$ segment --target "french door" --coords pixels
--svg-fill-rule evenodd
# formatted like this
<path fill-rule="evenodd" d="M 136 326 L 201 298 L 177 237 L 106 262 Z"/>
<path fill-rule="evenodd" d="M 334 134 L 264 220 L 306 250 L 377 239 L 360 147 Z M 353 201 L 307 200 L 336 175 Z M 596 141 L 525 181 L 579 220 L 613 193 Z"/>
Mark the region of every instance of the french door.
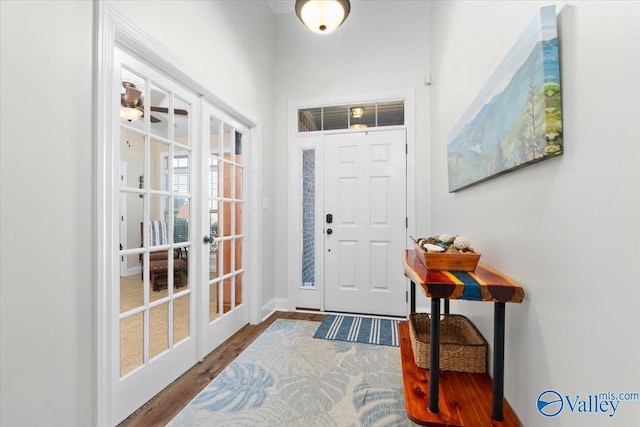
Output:
<path fill-rule="evenodd" d="M 113 275 L 120 278 L 110 290 L 111 384 L 112 420 L 115 425 L 132 413 L 248 322 L 249 312 L 246 304 L 245 237 L 245 155 L 248 130 L 223 112 L 215 109 L 190 91 L 121 49 L 115 49 L 112 87 L 119 104 L 113 108 L 114 135 L 120 138 L 114 142 L 114 170 L 127 171 L 114 182 L 116 206 L 113 213 L 113 228 L 119 230 L 116 262 L 112 266 Z"/>
<path fill-rule="evenodd" d="M 324 167 L 324 259 L 325 311 L 335 311 L 404 316 L 406 312 L 406 281 L 403 275 L 400 256 L 405 244 L 407 223 L 406 204 L 406 130 L 388 130 L 326 135 L 324 141 L 325 158 Z"/>
<path fill-rule="evenodd" d="M 204 248 L 201 254 L 203 293 L 200 322 L 203 326 L 202 343 L 204 355 L 218 346 L 249 321 L 249 305 L 245 297 L 247 293 L 245 242 L 245 230 L 247 230 L 247 215 L 245 215 L 245 202 L 244 179 L 246 170 L 245 155 L 248 130 L 223 112 L 204 103 L 202 134 L 203 146 L 201 168 L 204 172 L 201 177 L 202 181 L 204 207 L 201 225 L 205 231 L 200 239 L 200 246 Z"/>
<path fill-rule="evenodd" d="M 120 170 L 126 171 L 126 176 L 121 176 L 117 184 L 120 205 L 118 219 L 120 243 L 118 248 L 121 268 L 117 285 L 112 288 L 112 322 L 111 333 L 113 418 L 116 423 L 129 415 L 197 362 L 195 330 L 196 284 L 194 271 L 198 267 L 188 255 L 195 248 L 189 218 L 180 215 L 182 207 L 192 205 L 194 200 L 194 171 L 192 159 L 197 148 L 197 117 L 200 111 L 199 98 L 123 51 L 116 49 L 114 55 L 113 91 L 120 104 L 114 108 L 114 124 L 118 129 L 113 134 L 120 137 L 114 143 Z"/>

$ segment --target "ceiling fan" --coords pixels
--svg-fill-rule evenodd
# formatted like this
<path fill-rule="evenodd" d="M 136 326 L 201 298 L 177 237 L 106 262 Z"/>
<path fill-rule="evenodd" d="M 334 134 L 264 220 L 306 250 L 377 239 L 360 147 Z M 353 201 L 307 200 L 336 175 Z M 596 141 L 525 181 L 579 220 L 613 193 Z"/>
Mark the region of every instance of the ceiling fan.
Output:
<path fill-rule="evenodd" d="M 141 97 L 142 91 L 138 89 L 134 83 L 127 81 L 123 81 L 122 85 L 125 90 L 125 93 L 121 94 L 121 117 L 130 121 L 135 121 L 144 115 L 144 105 Z M 150 106 L 150 111 L 164 113 L 168 113 L 169 109 L 165 107 Z M 173 112 L 177 115 L 188 115 L 188 111 L 183 109 L 174 109 Z M 150 118 L 151 123 L 159 123 L 161 120 L 151 115 Z"/>

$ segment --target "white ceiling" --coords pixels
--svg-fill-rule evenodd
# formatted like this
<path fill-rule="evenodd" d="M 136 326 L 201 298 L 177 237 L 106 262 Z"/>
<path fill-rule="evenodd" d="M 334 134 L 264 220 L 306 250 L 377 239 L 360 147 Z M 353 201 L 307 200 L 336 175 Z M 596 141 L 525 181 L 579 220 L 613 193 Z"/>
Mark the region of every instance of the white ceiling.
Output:
<path fill-rule="evenodd" d="M 275 15 L 280 14 L 293 13 L 295 10 L 295 0 L 266 0 Z"/>

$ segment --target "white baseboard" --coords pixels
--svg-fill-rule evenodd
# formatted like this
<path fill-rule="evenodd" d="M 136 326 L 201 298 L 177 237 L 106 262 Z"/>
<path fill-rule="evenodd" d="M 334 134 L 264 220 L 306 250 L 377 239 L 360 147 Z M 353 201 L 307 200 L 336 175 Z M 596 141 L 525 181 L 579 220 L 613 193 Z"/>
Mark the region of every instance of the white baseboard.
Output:
<path fill-rule="evenodd" d="M 126 275 L 127 277 L 133 275 L 138 274 L 138 276 L 141 272 L 141 267 L 139 266 L 135 267 L 126 269 Z"/>
<path fill-rule="evenodd" d="M 262 307 L 262 319 L 263 321 L 276 311 L 288 311 L 288 299 L 284 298 L 274 298 Z"/>

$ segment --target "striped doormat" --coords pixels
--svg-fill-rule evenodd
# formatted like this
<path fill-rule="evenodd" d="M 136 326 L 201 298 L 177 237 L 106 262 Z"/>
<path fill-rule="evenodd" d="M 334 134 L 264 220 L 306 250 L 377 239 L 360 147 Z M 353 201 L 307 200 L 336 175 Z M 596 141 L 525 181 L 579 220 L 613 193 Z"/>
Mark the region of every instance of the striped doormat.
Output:
<path fill-rule="evenodd" d="M 315 333 L 314 338 L 343 341 L 390 346 L 399 346 L 398 329 L 399 320 L 382 319 L 378 318 L 335 315 L 327 315 Z"/>

